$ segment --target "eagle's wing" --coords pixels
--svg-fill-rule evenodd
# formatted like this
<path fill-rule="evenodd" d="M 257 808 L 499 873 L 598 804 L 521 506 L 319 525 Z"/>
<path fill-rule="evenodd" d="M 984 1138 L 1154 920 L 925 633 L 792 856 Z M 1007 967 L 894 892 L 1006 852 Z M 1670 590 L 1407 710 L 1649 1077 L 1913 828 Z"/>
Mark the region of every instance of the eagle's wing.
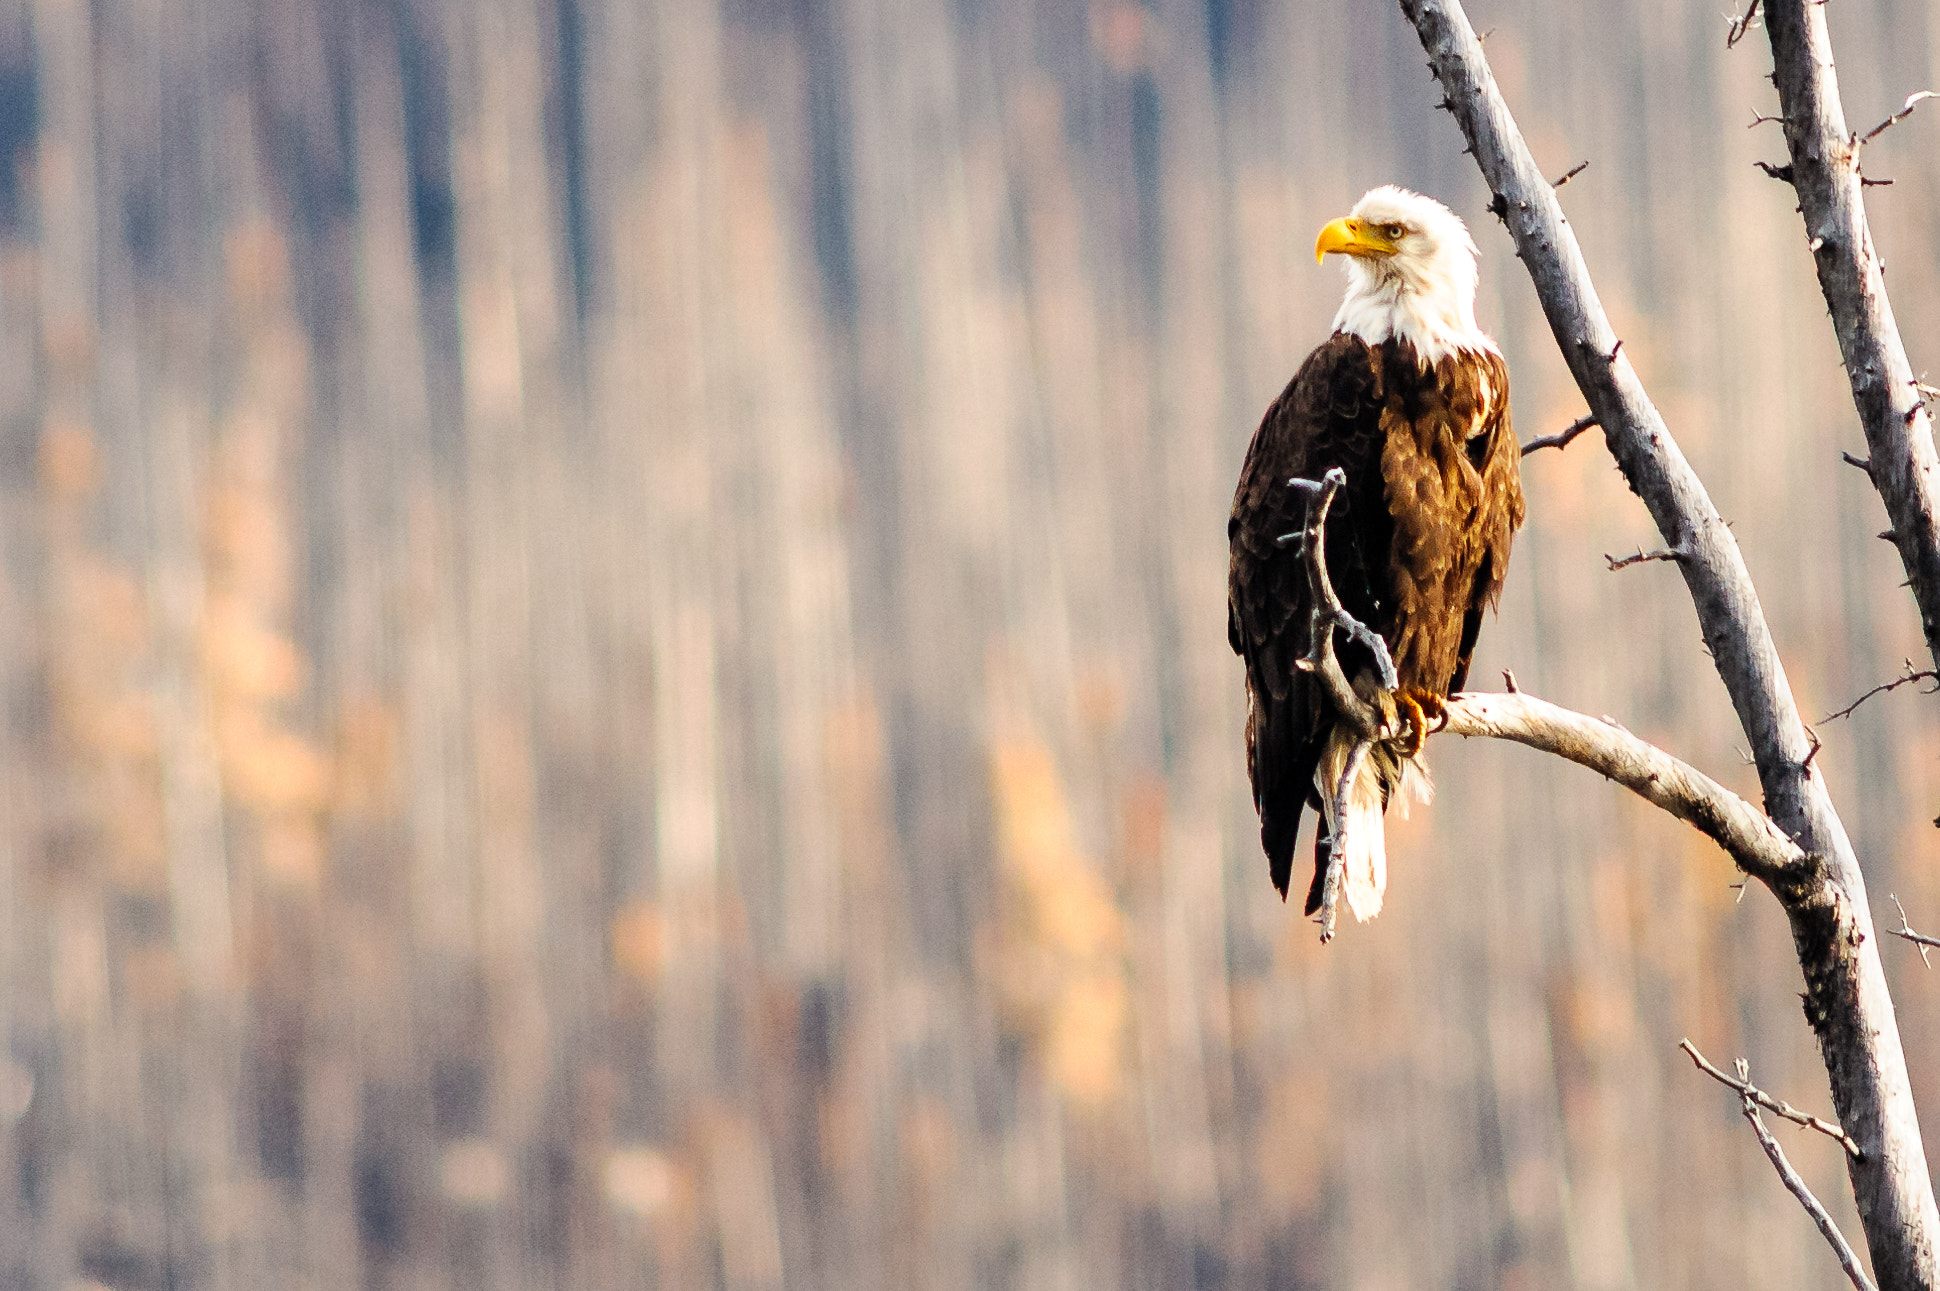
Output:
<path fill-rule="evenodd" d="M 1507 367 L 1500 356 L 1489 355 L 1490 378 L 1500 393 L 1485 430 L 1486 441 L 1471 446 L 1471 456 L 1480 461 L 1482 493 L 1476 521 L 1477 540 L 1483 545 L 1483 559 L 1469 597 L 1454 673 L 1448 688 L 1450 694 L 1463 690 L 1484 611 L 1493 608 L 1499 599 L 1507 569 L 1513 535 L 1525 518 L 1525 505 L 1520 483 L 1520 445 L 1512 430 L 1509 411 Z"/>
<path fill-rule="evenodd" d="M 1327 537 L 1328 570 L 1346 609 L 1378 628 L 1382 617 L 1369 556 L 1387 556 L 1390 529 L 1381 476 L 1381 355 L 1354 336 L 1336 334 L 1316 349 L 1265 415 L 1249 447 L 1230 517 L 1229 641 L 1245 663 L 1249 706 L 1247 728 L 1248 768 L 1273 883 L 1286 896 L 1300 816 L 1333 720 L 1315 679 L 1294 665 L 1308 651 L 1311 599 L 1297 544 L 1277 541 L 1305 524 L 1306 497 L 1287 486 L 1291 477 L 1317 479 L 1334 466 L 1342 469 L 1348 480 L 1330 510 Z"/>
<path fill-rule="evenodd" d="M 1493 605 L 1501 589 L 1514 530 L 1522 520 L 1518 447 L 1509 424 L 1507 368 L 1493 351 L 1444 357 L 1414 381 L 1400 380 L 1383 413 L 1383 472 L 1393 530 L 1385 577 L 1394 602 L 1383 630 L 1392 650 L 1401 688 L 1439 695 L 1450 693 L 1464 685 L 1484 610 Z"/>

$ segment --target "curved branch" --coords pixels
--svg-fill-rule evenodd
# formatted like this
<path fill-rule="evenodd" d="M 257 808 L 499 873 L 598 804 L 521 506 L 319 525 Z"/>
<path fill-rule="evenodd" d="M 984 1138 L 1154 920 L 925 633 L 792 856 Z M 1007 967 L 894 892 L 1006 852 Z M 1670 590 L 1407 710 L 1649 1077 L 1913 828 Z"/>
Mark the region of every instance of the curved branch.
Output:
<path fill-rule="evenodd" d="M 1564 758 L 1618 782 L 1716 841 L 1743 871 L 1771 884 L 1800 876 L 1810 863 L 1799 847 L 1751 804 L 1696 769 L 1611 722 L 1568 710 L 1521 692 L 1505 694 L 1463 693 L 1448 698 L 1446 731 L 1465 736 L 1511 740 Z"/>
<path fill-rule="evenodd" d="M 1785 169 L 1794 187 L 1824 298 L 1827 302 L 1872 462 L 1868 471 L 1891 519 L 1891 532 L 1919 610 L 1924 637 L 1936 665 L 1940 665 L 1940 457 L 1936 456 L 1931 420 L 1899 332 L 1865 211 L 1860 163 L 1861 146 L 1913 111 L 1931 91 L 1910 95 L 1902 108 L 1863 137 L 1853 137 L 1844 118 L 1823 7 L 1808 0 L 1770 0 L 1764 7 L 1790 164 Z"/>

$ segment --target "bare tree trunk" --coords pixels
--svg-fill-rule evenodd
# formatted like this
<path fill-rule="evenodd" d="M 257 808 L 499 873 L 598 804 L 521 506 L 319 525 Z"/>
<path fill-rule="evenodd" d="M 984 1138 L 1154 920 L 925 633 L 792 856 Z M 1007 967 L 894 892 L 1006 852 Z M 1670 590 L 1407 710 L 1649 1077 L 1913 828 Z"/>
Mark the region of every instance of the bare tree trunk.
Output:
<path fill-rule="evenodd" d="M 1789 164 L 1776 172 L 1792 182 L 1870 453 L 1868 473 L 1888 509 L 1892 535 L 1919 609 L 1923 634 L 1936 663 L 1940 665 L 1940 459 L 1936 459 L 1931 420 L 1896 324 L 1883 275 L 1884 267 L 1872 241 L 1862 194 L 1861 153 L 1865 143 L 1920 102 L 1920 95 L 1909 98 L 1901 112 L 1863 137 L 1849 132 L 1844 118 L 1823 7 L 1808 0 L 1766 0 L 1764 7 Z"/>
<path fill-rule="evenodd" d="M 1563 355 L 1605 433 L 1606 442 L 1630 486 L 1647 505 L 1688 584 L 1707 644 L 1753 749 L 1770 817 L 1810 858 L 1802 876 L 1765 879 L 1786 910 L 1806 983 L 1806 1015 L 1820 1043 L 1839 1120 L 1861 1147 L 1862 1156 L 1847 1163 L 1878 1284 L 1885 1289 L 1935 1286 L 1937 1214 L 1896 1023 L 1856 857 L 1811 757 L 1816 750 L 1805 730 L 1738 546 L 1644 390 L 1597 298 L 1581 253 L 1553 191 L 1523 142 L 1458 0 L 1400 0 L 1494 197 L 1492 208 L 1511 231 Z"/>

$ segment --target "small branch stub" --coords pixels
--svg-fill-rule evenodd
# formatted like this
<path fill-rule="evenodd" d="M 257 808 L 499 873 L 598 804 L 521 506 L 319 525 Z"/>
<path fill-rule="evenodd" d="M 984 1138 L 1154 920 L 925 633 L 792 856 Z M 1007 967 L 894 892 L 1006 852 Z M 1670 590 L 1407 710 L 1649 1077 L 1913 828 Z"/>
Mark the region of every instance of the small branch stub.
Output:
<path fill-rule="evenodd" d="M 1591 414 L 1577 419 L 1562 431 L 1554 434 L 1533 439 L 1521 447 L 1520 453 L 1523 457 L 1543 448 L 1565 448 L 1578 436 L 1587 430 L 1600 425 L 1595 415 Z"/>
<path fill-rule="evenodd" d="M 1587 168 L 1589 164 L 1588 160 L 1584 160 L 1573 167 L 1551 184 L 1552 189 L 1559 189 Z"/>
<path fill-rule="evenodd" d="M 1362 736 L 1377 737 L 1385 734 L 1378 712 L 1355 694 L 1335 656 L 1333 633 L 1338 629 L 1368 649 L 1374 660 L 1381 688 L 1392 692 L 1399 683 L 1385 640 L 1344 609 L 1333 587 L 1325 559 L 1325 523 L 1333 498 L 1345 482 L 1345 473 L 1335 466 L 1318 482 L 1297 477 L 1289 479 L 1288 486 L 1308 495 L 1308 522 L 1302 530 L 1280 536 L 1279 543 L 1299 542 L 1312 593 L 1313 604 L 1309 654 L 1299 665 L 1319 676 L 1336 708 Z"/>
<path fill-rule="evenodd" d="M 1690 558 L 1690 553 L 1686 546 L 1680 545 L 1646 552 L 1640 549 L 1632 555 L 1621 558 L 1615 558 L 1606 553 L 1605 557 L 1609 570 L 1614 572 L 1636 564 L 1655 561 L 1681 562 Z"/>

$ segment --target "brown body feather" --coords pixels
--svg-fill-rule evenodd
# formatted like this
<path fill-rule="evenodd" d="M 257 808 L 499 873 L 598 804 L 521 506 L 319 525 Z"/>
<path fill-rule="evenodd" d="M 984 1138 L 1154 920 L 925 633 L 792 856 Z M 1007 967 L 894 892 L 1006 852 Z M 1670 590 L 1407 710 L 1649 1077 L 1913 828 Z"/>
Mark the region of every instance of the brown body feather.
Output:
<path fill-rule="evenodd" d="M 1264 417 L 1247 453 L 1230 519 L 1229 640 L 1246 666 L 1248 767 L 1273 881 L 1285 896 L 1302 806 L 1318 805 L 1312 779 L 1336 723 L 1316 680 L 1295 665 L 1309 650 L 1310 594 L 1297 547 L 1277 540 L 1305 524 L 1304 498 L 1286 485 L 1292 476 L 1314 479 L 1337 466 L 1347 477 L 1329 515 L 1326 544 L 1330 576 L 1346 609 L 1381 633 L 1390 648 L 1401 688 L 1443 696 L 1463 686 L 1483 615 L 1499 595 L 1515 528 L 1523 521 L 1518 446 L 1509 425 L 1507 368 L 1494 351 L 1459 352 L 1425 368 L 1405 340 L 1371 346 L 1352 335 L 1338 332 L 1317 348 Z M 1375 757 L 1384 801 L 1400 779 L 1400 759 L 1384 748 Z M 1342 641 L 1341 660 L 1350 677 L 1372 669 L 1366 653 Z M 1316 884 L 1307 906 L 1312 913 L 1329 846 L 1324 822 L 1316 839 Z"/>

